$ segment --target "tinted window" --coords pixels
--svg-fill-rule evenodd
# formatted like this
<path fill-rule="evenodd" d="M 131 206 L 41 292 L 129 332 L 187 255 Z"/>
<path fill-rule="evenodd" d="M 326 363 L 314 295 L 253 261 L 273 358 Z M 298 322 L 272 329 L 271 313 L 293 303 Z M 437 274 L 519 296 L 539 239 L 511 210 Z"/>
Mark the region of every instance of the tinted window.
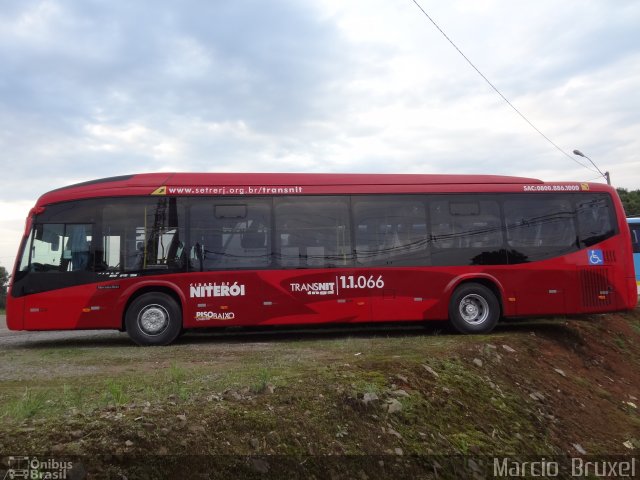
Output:
<path fill-rule="evenodd" d="M 587 247 L 595 244 L 613 236 L 616 232 L 613 212 L 609 196 L 602 194 L 584 194 L 579 197 L 577 204 L 577 214 L 580 243 L 581 247 Z"/>
<path fill-rule="evenodd" d="M 319 268 L 351 265 L 351 252 L 349 210 L 349 203 L 346 197 L 284 197 L 275 199 L 275 211 L 277 238 L 276 252 L 280 265 L 285 267 L 300 268 Z"/>
<path fill-rule="evenodd" d="M 102 270 L 124 272 L 183 270 L 186 266 L 185 255 L 184 208 L 180 206 L 175 198 L 162 197 L 149 199 L 122 199 L 106 201 L 102 207 L 103 221 L 101 235 L 97 238 L 96 253 L 97 257 L 102 258 Z"/>
<path fill-rule="evenodd" d="M 465 196 L 448 195 L 430 198 L 430 218 L 432 249 L 432 263 L 439 265 L 506 264 L 506 253 L 503 247 L 503 235 L 499 202 L 489 196 Z"/>
<path fill-rule="evenodd" d="M 69 202 L 47 207 L 35 220 L 30 242 L 26 247 L 21 264 L 21 270 L 39 272 L 87 272 L 95 270 L 96 260 L 94 253 L 95 243 L 95 229 L 99 219 L 98 204 L 93 200 Z"/>
<path fill-rule="evenodd" d="M 29 261 L 23 263 L 23 269 L 34 271 L 53 271 L 64 272 L 93 270 L 93 264 L 90 260 L 90 247 L 93 239 L 92 234 L 93 225 L 89 224 L 60 224 L 46 223 L 35 225 L 32 240 Z"/>
<path fill-rule="evenodd" d="M 183 269 L 186 265 L 184 251 L 183 211 L 175 199 L 164 197 L 160 198 L 132 198 L 83 200 L 48 206 L 36 219 L 20 263 L 21 274 L 16 275 L 14 296 L 18 296 L 99 281 L 114 275 L 136 275 L 146 272 L 170 272 Z"/>
<path fill-rule="evenodd" d="M 633 253 L 640 253 L 640 223 L 630 223 L 629 225 L 631 233 Z"/>
<path fill-rule="evenodd" d="M 541 247 L 570 246 L 576 242 L 576 234 L 573 219 L 573 208 L 568 198 L 530 198 L 524 199 L 510 200 L 505 202 L 505 210 L 508 244 L 512 247 Z"/>
<path fill-rule="evenodd" d="M 430 205 L 433 246 L 437 249 L 446 248 L 493 248 L 502 246 L 502 235 L 499 206 L 496 200 L 465 200 L 452 197 L 451 198 L 433 199 Z"/>
<path fill-rule="evenodd" d="M 425 203 L 422 197 L 409 196 L 405 197 L 384 196 L 380 197 L 353 197 L 355 248 L 356 262 L 361 265 L 421 265 L 428 263 L 428 238 L 427 233 Z"/>
<path fill-rule="evenodd" d="M 201 270 L 244 268 L 264 268 L 270 265 L 271 259 L 271 200 L 246 198 L 239 202 L 235 200 L 206 199 L 194 201 L 190 209 L 190 232 L 191 244 L 189 257 L 192 269 Z"/>
<path fill-rule="evenodd" d="M 507 240 L 510 251 L 510 263 L 517 263 L 542 259 L 565 253 L 577 249 L 577 237 L 574 220 L 575 214 L 570 196 L 523 195 L 507 199 L 504 203 L 504 209 L 507 232 Z"/>

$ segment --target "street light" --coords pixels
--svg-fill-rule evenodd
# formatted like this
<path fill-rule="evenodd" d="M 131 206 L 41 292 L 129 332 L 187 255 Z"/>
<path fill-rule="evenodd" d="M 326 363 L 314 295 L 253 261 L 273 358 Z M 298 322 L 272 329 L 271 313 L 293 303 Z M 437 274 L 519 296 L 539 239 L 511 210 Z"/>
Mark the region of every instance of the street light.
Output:
<path fill-rule="evenodd" d="M 583 153 L 579 150 L 575 149 L 574 151 L 573 149 L 573 154 L 580 156 L 587 159 L 594 166 L 598 172 L 602 176 L 606 179 L 608 185 L 611 185 L 609 172 L 607 171 L 603 173 L 592 160 L 592 159 Z"/>

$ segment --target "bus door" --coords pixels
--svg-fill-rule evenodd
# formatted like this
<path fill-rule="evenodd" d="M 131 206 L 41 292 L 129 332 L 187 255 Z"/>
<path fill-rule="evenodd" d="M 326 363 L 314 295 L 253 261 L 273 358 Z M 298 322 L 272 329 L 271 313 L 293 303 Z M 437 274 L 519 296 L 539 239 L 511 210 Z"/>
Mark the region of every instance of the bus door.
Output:
<path fill-rule="evenodd" d="M 424 198 L 419 196 L 362 196 L 353 198 L 354 262 L 359 267 L 354 274 L 340 275 L 338 284 L 341 290 L 368 298 L 371 303 L 372 317 L 373 321 L 398 320 L 417 320 L 425 318 L 425 299 L 429 284 L 419 266 L 429 264 L 430 260 L 426 220 L 426 208 Z"/>
<path fill-rule="evenodd" d="M 350 231 L 349 199 L 345 197 L 319 196 L 315 197 L 286 197 L 276 198 L 274 203 L 276 224 L 274 240 L 275 244 L 274 272 L 265 272 L 270 281 L 265 282 L 266 315 L 278 322 L 295 323 L 307 322 L 311 323 L 330 322 L 336 323 L 369 321 L 371 317 L 371 306 L 369 300 L 369 292 L 364 289 L 350 288 L 349 280 L 354 278 L 355 273 Z"/>
<path fill-rule="evenodd" d="M 270 203 L 263 199 L 215 199 L 194 199 L 190 209 L 190 232 L 189 269 L 188 286 L 192 318 L 184 320 L 194 326 L 213 326 L 255 324 L 262 321 L 261 313 L 263 290 L 261 270 L 269 267 L 271 260 Z"/>
<path fill-rule="evenodd" d="M 413 320 L 423 320 L 427 318 L 427 312 L 439 299 L 432 294 L 432 280 L 426 272 L 413 268 L 411 269 L 374 269 L 358 273 L 353 280 L 349 278 L 346 282 L 364 286 L 371 294 L 372 316 L 372 321 Z"/>
<path fill-rule="evenodd" d="M 189 305 L 184 320 L 185 325 L 189 327 L 214 327 L 232 325 L 246 325 L 258 323 L 260 315 L 260 302 L 262 286 L 260 281 L 256 274 L 248 271 L 228 271 L 226 272 L 210 272 L 189 274 L 186 278 L 188 283 L 185 287 L 189 294 Z"/>
<path fill-rule="evenodd" d="M 574 217 L 574 204 L 570 198 L 560 195 L 536 196 L 524 195 L 511 197 L 504 201 L 504 205 L 509 264 L 518 265 L 510 274 L 512 279 L 508 284 L 514 289 L 518 314 L 536 315 L 549 314 L 563 314 L 570 310 L 569 306 L 575 303 L 574 293 L 576 289 L 577 279 L 575 264 L 566 260 L 565 256 L 575 251 L 578 233 Z"/>
<path fill-rule="evenodd" d="M 24 328 L 29 330 L 50 329 L 52 325 L 60 329 L 78 328 L 81 322 L 85 299 L 95 291 L 95 274 L 91 271 L 89 246 L 92 239 L 92 224 L 76 224 L 48 223 L 35 226 L 30 245 L 28 273 L 20 284 L 24 295 Z"/>

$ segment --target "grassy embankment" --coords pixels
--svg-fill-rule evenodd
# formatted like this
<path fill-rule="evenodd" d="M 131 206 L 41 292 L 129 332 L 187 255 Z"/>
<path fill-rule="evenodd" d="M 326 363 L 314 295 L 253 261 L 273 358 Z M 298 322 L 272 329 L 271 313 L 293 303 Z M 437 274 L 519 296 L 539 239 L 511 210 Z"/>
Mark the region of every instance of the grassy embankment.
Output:
<path fill-rule="evenodd" d="M 168 459 L 173 455 L 285 455 L 284 459 L 306 456 L 312 460 L 329 455 L 384 455 L 383 459 L 349 466 L 336 463 L 331 469 L 355 469 L 371 476 L 396 466 L 400 469 L 414 455 L 439 454 L 500 455 L 609 454 L 629 454 L 640 449 L 639 387 L 640 383 L 640 310 L 630 313 L 566 320 L 544 320 L 503 325 L 493 335 L 469 337 L 422 330 L 308 331 L 299 334 L 261 333 L 184 337 L 178 344 L 163 348 L 132 347 L 127 340 L 34 342 L 3 350 L 0 371 L 0 451 L 9 454 L 49 453 L 59 455 L 156 455 Z M 250 472 L 277 471 L 277 457 L 262 457 L 258 464 L 247 463 Z M 99 469 L 112 468 L 113 457 L 99 457 Z"/>

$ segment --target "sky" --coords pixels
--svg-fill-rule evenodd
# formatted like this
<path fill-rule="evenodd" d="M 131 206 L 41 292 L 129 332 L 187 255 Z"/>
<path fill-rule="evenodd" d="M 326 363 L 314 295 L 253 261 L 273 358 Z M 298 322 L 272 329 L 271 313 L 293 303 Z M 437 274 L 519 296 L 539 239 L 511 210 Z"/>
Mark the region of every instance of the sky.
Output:
<path fill-rule="evenodd" d="M 634 190 L 640 187 L 640 3 L 634 0 L 541 0 L 534 2 L 506 0 L 416 0 L 463 53 L 520 112 L 557 146 L 550 143 L 527 123 L 492 89 L 435 27 L 412 0 L 180 0 L 2 0 L 0 10 L 0 264 L 11 270 L 28 211 L 42 193 L 65 185 L 103 177 L 157 171 L 225 172 L 473 173 L 526 176 L 549 181 L 604 181 L 587 161 L 571 153 L 578 148 L 611 175 L 612 185 Z"/>

